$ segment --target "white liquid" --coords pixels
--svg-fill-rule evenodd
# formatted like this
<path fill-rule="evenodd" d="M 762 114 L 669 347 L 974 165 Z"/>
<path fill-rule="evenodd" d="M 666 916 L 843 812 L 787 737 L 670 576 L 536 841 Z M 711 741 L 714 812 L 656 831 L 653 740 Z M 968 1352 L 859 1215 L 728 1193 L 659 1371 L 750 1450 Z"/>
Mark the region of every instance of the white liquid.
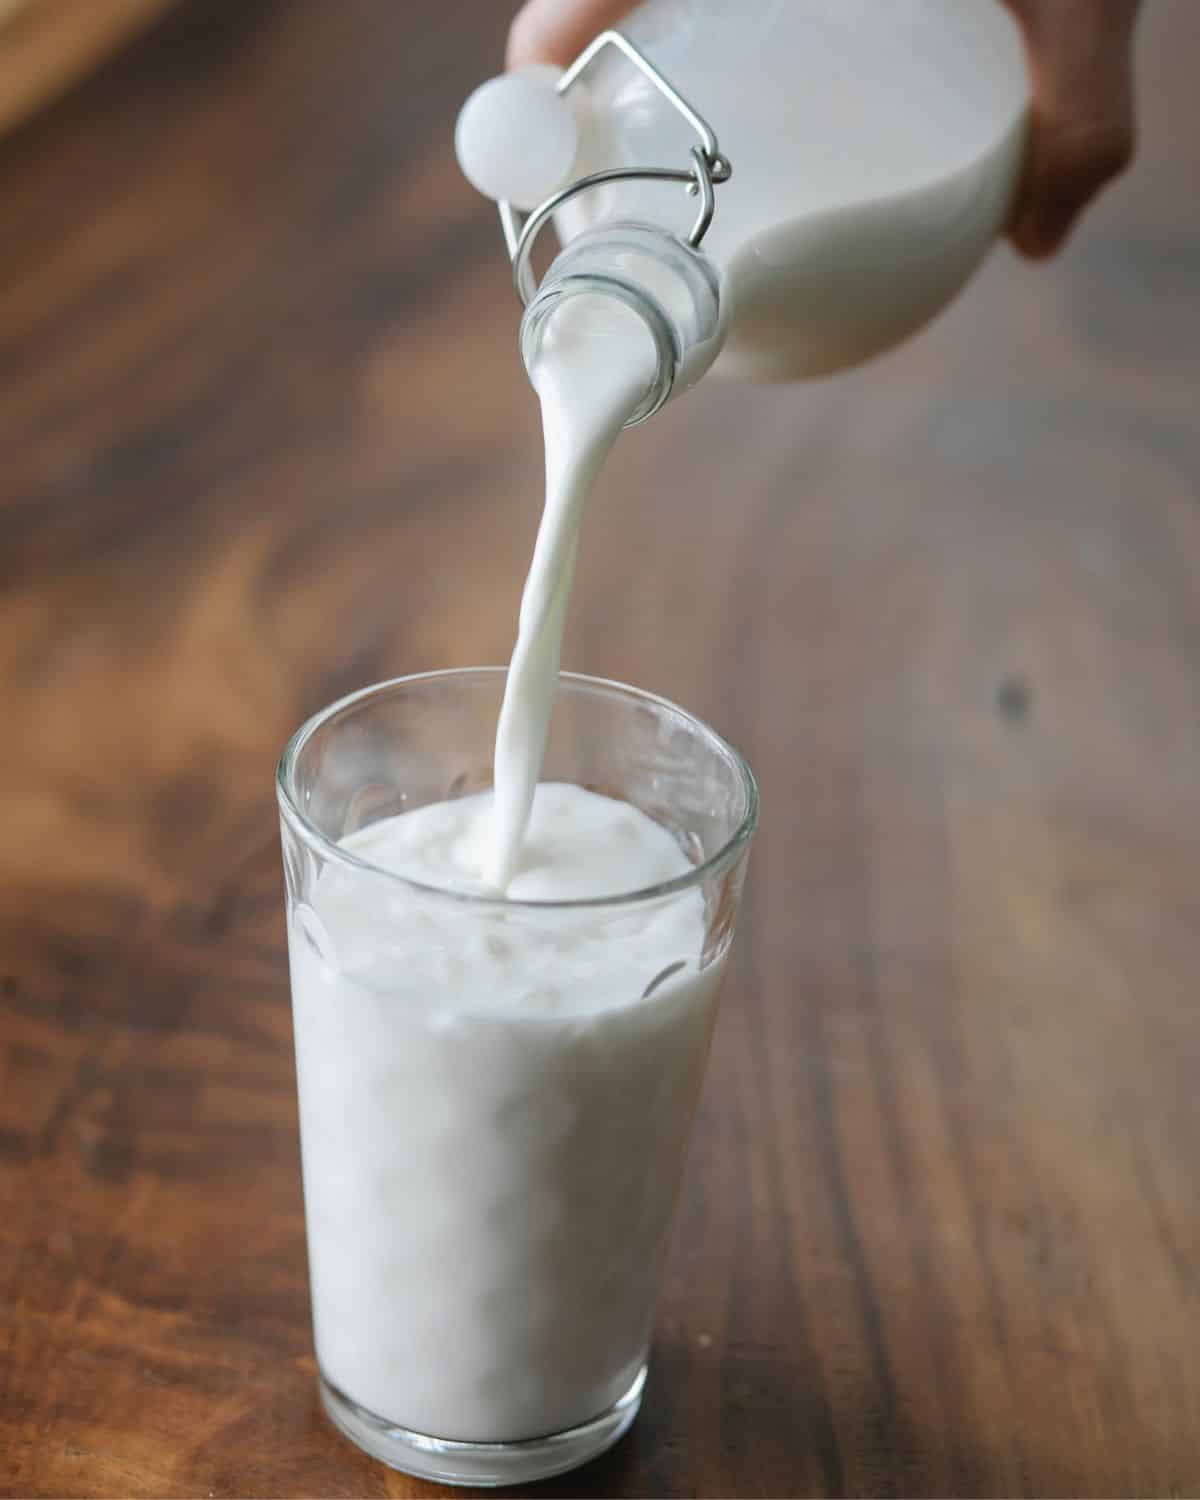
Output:
<path fill-rule="evenodd" d="M 584 504 L 605 458 L 654 377 L 657 361 L 654 343 L 639 315 L 611 297 L 585 294 L 576 296 L 553 317 L 531 376 L 542 405 L 546 461 L 546 503 L 520 608 L 519 629 L 498 727 L 494 764 L 497 815 L 484 867 L 485 879 L 498 890 L 507 889 L 520 864 L 522 843 L 543 758 Z"/>
<path fill-rule="evenodd" d="M 321 874 L 309 909 L 299 908 L 290 945 L 306 1203 L 317 1350 L 324 1374 L 347 1396 L 378 1416 L 425 1434 L 464 1440 L 516 1440 L 554 1432 L 597 1416 L 625 1392 L 645 1360 L 659 1272 L 708 1041 L 722 964 L 699 969 L 706 919 L 699 889 L 633 908 L 554 911 L 455 901 L 398 883 L 365 904 L 361 873 L 329 864 Z M 531 899 L 598 896 L 652 885 L 691 868 L 672 836 L 637 810 L 572 786 L 538 786 L 521 865 L 508 894 Z M 423 808 L 376 824 L 345 840 L 347 848 L 376 865 L 443 887 L 479 890 L 479 862 L 491 832 L 492 798 L 486 794 Z M 685 966 L 644 995 L 653 980 L 677 962 Z"/>

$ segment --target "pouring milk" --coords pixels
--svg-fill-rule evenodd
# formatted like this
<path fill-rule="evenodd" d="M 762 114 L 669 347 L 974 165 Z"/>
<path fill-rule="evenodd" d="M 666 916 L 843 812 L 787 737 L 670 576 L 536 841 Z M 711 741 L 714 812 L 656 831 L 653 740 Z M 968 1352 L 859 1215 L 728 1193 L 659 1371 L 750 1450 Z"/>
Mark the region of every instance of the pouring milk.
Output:
<path fill-rule="evenodd" d="M 965 281 L 1005 222 L 1021 161 L 1027 100 L 1026 73 L 1017 28 L 997 0 L 914 0 L 882 9 L 875 0 L 650 0 L 630 15 L 623 35 L 605 34 L 565 73 L 541 66 L 482 85 L 463 108 L 455 139 L 467 177 L 501 204 L 519 290 L 527 302 L 521 346 L 544 412 L 547 500 L 524 597 L 495 751 L 495 819 L 485 878 L 503 890 L 517 868 L 545 740 L 585 496 L 621 427 L 644 418 L 710 368 L 764 379 L 799 378 L 841 369 L 881 351 L 926 323 Z M 531 267 L 532 241 L 551 214 L 565 246 L 537 287 Z M 671 181 L 683 179 L 697 192 L 690 200 Z M 524 228 L 514 211 L 535 210 Z"/>
<path fill-rule="evenodd" d="M 763 379 L 814 375 L 861 360 L 921 325 L 960 287 L 1003 222 L 1018 168 L 1027 88 L 1017 36 L 996 0 L 746 0 L 650 0 L 629 22 L 640 55 L 609 41 L 563 77 L 545 69 L 483 86 L 460 119 L 459 152 L 472 181 L 502 198 L 525 309 L 520 343 L 545 419 L 546 497 L 497 730 L 493 792 L 425 805 L 357 829 L 306 888 L 289 933 L 314 1321 L 327 1408 L 370 1451 L 437 1477 L 530 1478 L 559 1470 L 613 1441 L 636 1410 L 658 1278 L 724 960 L 698 886 L 621 909 L 526 906 L 639 892 L 689 873 L 691 862 L 672 834 L 630 804 L 539 779 L 587 493 L 623 426 L 643 420 L 712 366 Z M 505 1469 L 494 1451 L 455 1457 L 473 1444 L 519 1443 L 576 1427 L 585 1443 L 564 1459 L 549 1448 Z M 538 286 L 526 252 L 551 214 L 565 245 Z M 538 203 L 587 174 L 612 174 L 536 213 Z M 364 902 L 364 871 L 401 877 Z M 663 91 L 655 65 L 703 114 Z M 620 1418 L 587 1446 L 599 1413 Z M 524 241 L 514 210 L 534 210 Z"/>
<path fill-rule="evenodd" d="M 655 347 L 642 320 L 632 309 L 607 297 L 584 293 L 551 323 L 530 374 L 542 404 L 545 442 L 546 502 L 520 609 L 519 630 L 498 727 L 494 762 L 495 806 L 491 838 L 482 870 L 488 883 L 503 891 L 516 872 L 542 761 L 559 666 L 560 650 L 586 498 L 605 458 L 653 379 L 656 363 Z"/>

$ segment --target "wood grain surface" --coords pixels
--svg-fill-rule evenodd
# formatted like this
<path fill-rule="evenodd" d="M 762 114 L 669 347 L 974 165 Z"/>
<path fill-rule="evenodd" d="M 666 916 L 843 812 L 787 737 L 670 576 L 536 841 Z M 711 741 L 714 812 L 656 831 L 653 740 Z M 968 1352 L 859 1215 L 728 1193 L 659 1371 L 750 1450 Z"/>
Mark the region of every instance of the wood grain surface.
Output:
<path fill-rule="evenodd" d="M 149 24 L 171 0 L 0 0 L 0 134 L 10 129 L 82 77 Z"/>
<path fill-rule="evenodd" d="M 1034 269 L 999 250 L 969 295 L 911 346 L 851 376 L 799 390 L 703 386 L 624 441 L 589 515 L 565 662 L 665 692 L 716 722 L 757 766 L 765 810 L 668 1269 L 647 1402 L 633 1434 L 606 1458 L 540 1492 L 583 1495 L 1162 1495 L 1200 1492 L 1200 433 L 1200 5 L 1156 0 L 1143 27 L 1143 156 L 1058 263 Z M 508 8 L 478 0 L 190 0 L 86 85 L 0 147 L 0 1492 L 34 1496 L 416 1495 L 434 1491 L 374 1464 L 337 1436 L 318 1411 L 310 1337 L 272 767 L 288 731 L 332 696 L 390 673 L 505 659 L 540 499 L 536 409 L 515 352 L 516 311 L 493 215 L 457 177 L 450 144 L 456 103 L 498 60 Z"/>

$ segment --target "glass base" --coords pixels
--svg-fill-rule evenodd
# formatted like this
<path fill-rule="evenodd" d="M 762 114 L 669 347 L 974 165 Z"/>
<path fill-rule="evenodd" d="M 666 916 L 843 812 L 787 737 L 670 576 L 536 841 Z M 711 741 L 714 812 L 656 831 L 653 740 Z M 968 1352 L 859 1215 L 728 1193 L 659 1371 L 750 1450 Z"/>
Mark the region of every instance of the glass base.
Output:
<path fill-rule="evenodd" d="M 421 1478 L 452 1484 L 494 1487 L 524 1483 L 553 1476 L 577 1467 L 612 1447 L 630 1427 L 640 1407 L 647 1372 L 644 1364 L 627 1390 L 609 1409 L 584 1424 L 539 1438 L 521 1441 L 480 1443 L 430 1437 L 399 1426 L 359 1406 L 321 1376 L 319 1382 L 321 1400 L 328 1415 L 341 1432 L 371 1456 L 393 1468 Z"/>

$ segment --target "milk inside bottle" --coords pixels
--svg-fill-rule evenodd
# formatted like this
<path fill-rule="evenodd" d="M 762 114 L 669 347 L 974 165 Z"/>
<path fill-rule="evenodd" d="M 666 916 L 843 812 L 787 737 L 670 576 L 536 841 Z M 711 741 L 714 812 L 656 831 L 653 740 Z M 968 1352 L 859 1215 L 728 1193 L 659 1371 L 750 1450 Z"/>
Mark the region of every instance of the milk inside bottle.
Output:
<path fill-rule="evenodd" d="M 918 330 L 962 287 L 1006 222 L 1023 158 L 1029 85 L 1019 30 L 1000 0 L 730 0 L 648 0 L 621 22 L 621 34 L 658 73 L 657 79 L 603 39 L 564 78 L 547 69 L 496 82 L 459 124 L 460 158 L 477 187 L 522 209 L 602 172 L 688 167 L 698 142 L 696 126 L 659 87 L 663 78 L 712 129 L 733 172 L 716 183 L 716 211 L 702 245 L 721 279 L 721 372 L 754 379 L 789 380 L 833 372 L 861 362 Z M 616 222 L 647 224 L 685 238 L 695 220 L 696 202 L 664 178 L 644 175 L 595 182 L 557 206 L 553 221 L 565 245 Z M 487 147 L 501 136 L 531 169 L 519 182 Z"/>

